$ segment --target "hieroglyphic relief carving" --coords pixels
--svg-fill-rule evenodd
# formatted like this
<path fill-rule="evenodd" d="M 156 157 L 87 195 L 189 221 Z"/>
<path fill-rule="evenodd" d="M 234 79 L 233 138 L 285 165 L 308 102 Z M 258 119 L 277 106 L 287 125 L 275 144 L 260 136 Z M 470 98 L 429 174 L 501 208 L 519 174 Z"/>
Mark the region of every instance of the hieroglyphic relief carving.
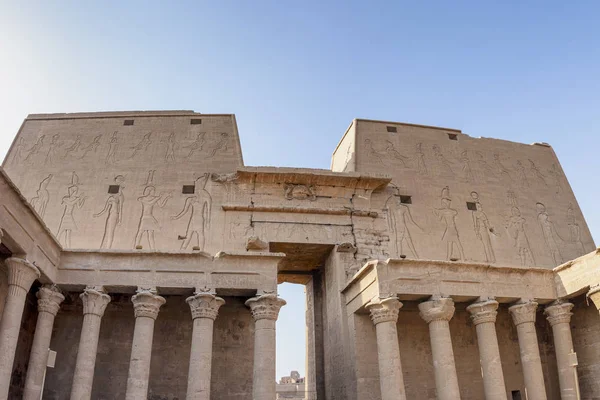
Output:
<path fill-rule="evenodd" d="M 210 151 L 207 157 L 213 157 L 219 150 L 223 150 L 223 152 L 227 151 L 227 146 L 229 139 L 229 134 L 225 132 L 221 132 L 218 140 L 214 146 Z"/>
<path fill-rule="evenodd" d="M 434 209 L 434 213 L 445 225 L 445 229 L 441 239 L 446 245 L 447 253 L 446 259 L 454 261 L 461 259 L 465 259 L 464 251 L 460 239 L 455 219 L 458 213 L 458 211 L 450 207 L 451 203 L 450 192 L 448 185 L 442 189 L 441 200 L 441 208 Z M 455 245 L 458 249 L 460 254 L 460 258 L 453 256 Z"/>
<path fill-rule="evenodd" d="M 476 236 L 482 243 L 486 261 L 494 263 L 496 259 L 491 240 L 490 234 L 497 235 L 491 225 L 487 216 L 484 211 L 477 192 L 471 192 L 471 197 L 475 204 L 476 209 L 472 211 L 473 226 Z"/>
<path fill-rule="evenodd" d="M 105 223 L 105 228 L 100 248 L 103 249 L 108 249 L 112 248 L 116 227 L 121 225 L 122 221 L 123 211 L 124 195 L 123 191 L 124 187 L 123 185 L 125 178 L 121 175 L 117 175 L 114 179 L 114 181 L 119 187 L 118 193 L 110 194 L 106 201 L 104 209 L 98 213 L 93 215 L 95 217 L 99 217 L 107 212 L 107 217 Z"/>
<path fill-rule="evenodd" d="M 392 196 L 387 201 L 391 201 L 388 207 L 388 223 L 389 227 L 395 234 L 395 244 L 396 254 L 403 258 L 407 255 L 402 251 L 404 242 L 413 254 L 415 258 L 419 258 L 418 254 L 413 243 L 409 227 L 409 223 L 415 226 L 421 233 L 423 230 L 414 220 L 408 206 L 401 203 L 399 198 L 396 196 Z"/>
<path fill-rule="evenodd" d="M 23 160 L 23 154 L 25 150 L 25 143 L 23 137 L 20 137 L 15 144 L 14 147 L 12 161 L 11 159 L 12 164 L 16 165 L 20 164 Z"/>
<path fill-rule="evenodd" d="M 62 158 L 66 159 L 72 155 L 73 153 L 77 152 L 79 148 L 81 145 L 81 136 L 82 135 L 78 134 L 72 144 L 66 149 L 64 154 Z"/>
<path fill-rule="evenodd" d="M 184 147 L 185 149 L 189 149 L 189 153 L 187 154 L 187 158 L 190 158 L 193 154 L 194 152 L 202 150 L 204 145 L 206 142 L 205 137 L 206 133 L 202 132 L 197 135 L 197 136 L 194 142 L 189 145 Z"/>
<path fill-rule="evenodd" d="M 196 180 L 196 187 L 197 193 L 186 198 L 182 211 L 178 214 L 170 218 L 176 220 L 181 218 L 190 210 L 190 215 L 187 226 L 185 236 L 179 236 L 179 240 L 183 240 L 180 250 L 186 250 L 194 238 L 196 239 L 196 246 L 193 246 L 193 250 L 203 251 L 205 244 L 205 234 L 209 231 L 210 225 L 212 202 L 212 198 L 206 187 L 210 173 L 206 173 Z"/>
<path fill-rule="evenodd" d="M 417 142 L 415 155 L 416 159 L 416 165 L 418 173 L 422 175 L 428 175 L 428 171 L 427 166 L 425 160 L 425 155 L 422 149 L 422 143 L 418 143 Z"/>
<path fill-rule="evenodd" d="M 407 167 L 406 163 L 409 158 L 403 155 L 397 150 L 396 151 L 394 144 L 390 141 L 386 139 L 385 148 L 379 148 L 375 145 L 371 139 L 365 139 L 364 143 L 367 148 L 367 155 L 369 159 L 372 159 L 380 163 L 385 165 L 387 163 L 385 161 L 391 158 L 399 161 L 402 167 Z"/>
<path fill-rule="evenodd" d="M 36 156 L 38 155 L 41 150 L 45 136 L 46 135 L 41 135 L 30 149 L 27 150 L 28 154 L 25 158 L 25 163 L 31 163 Z"/>
<path fill-rule="evenodd" d="M 316 199 L 316 189 L 313 185 L 295 184 L 285 184 L 284 189 L 284 197 L 288 200 L 294 200 L 292 199 L 315 201 Z"/>
<path fill-rule="evenodd" d="M 67 248 L 71 247 L 71 235 L 78 230 L 74 215 L 75 208 L 82 208 L 85 202 L 86 198 L 83 194 L 79 194 L 79 178 L 73 171 L 71 185 L 67 188 L 68 194 L 62 198 L 61 204 L 64 205 L 64 210 L 60 222 L 57 235 L 57 239 Z M 64 241 L 60 240 L 64 237 Z"/>
<path fill-rule="evenodd" d="M 503 164 L 500 158 L 500 157 L 499 153 L 495 152 L 494 154 L 493 152 L 494 165 L 496 169 L 496 171 L 501 178 L 507 180 L 507 181 L 511 181 L 511 176 L 509 171 Z"/>
<path fill-rule="evenodd" d="M 434 153 L 434 156 L 437 162 L 437 174 L 441 176 L 454 176 L 454 172 L 452 169 L 451 163 L 446 158 L 437 144 L 435 144 L 431 147 Z"/>
<path fill-rule="evenodd" d="M 538 214 L 538 221 L 541 227 L 546 245 L 554 261 L 557 265 L 564 262 L 558 244 L 563 241 L 550 218 L 547 212 L 546 207 L 543 203 L 537 202 L 536 207 Z"/>
<path fill-rule="evenodd" d="M 528 187 L 528 180 L 526 172 L 525 167 L 521 161 L 517 159 L 516 163 L 517 179 L 520 187 L 524 188 Z"/>
<path fill-rule="evenodd" d="M 44 161 L 44 165 L 50 164 L 54 164 L 59 158 L 59 153 L 61 146 L 62 148 L 63 143 L 60 139 L 60 134 L 54 134 L 49 145 L 49 148 Z"/>
<path fill-rule="evenodd" d="M 82 149 L 83 153 L 82 154 L 79 158 L 82 159 L 86 157 L 90 152 L 92 152 L 96 153 L 97 150 L 100 145 L 100 141 L 102 137 L 101 133 L 100 135 L 95 136 L 91 143 L 87 146 L 86 146 Z"/>
<path fill-rule="evenodd" d="M 471 182 L 474 180 L 474 176 L 472 171 L 470 158 L 469 158 L 467 149 L 466 151 L 465 149 L 461 154 L 462 171 L 463 177 L 464 178 L 466 182 Z"/>
<path fill-rule="evenodd" d="M 547 183 L 545 177 L 536 165 L 534 161 L 530 159 L 529 160 L 530 164 L 530 168 L 535 178 L 545 186 L 547 186 Z"/>
<path fill-rule="evenodd" d="M 506 200 L 507 204 L 511 207 L 518 207 L 518 203 L 516 195 L 514 191 L 512 190 L 508 190 L 506 194 Z"/>
<path fill-rule="evenodd" d="M 525 229 L 526 218 L 522 217 L 519 208 L 515 205 L 511 207 L 511 216 L 507 219 L 506 228 L 509 235 L 513 240 L 513 245 L 516 249 L 521 261 L 521 266 L 530 266 L 535 265 L 535 261 Z"/>
<path fill-rule="evenodd" d="M 109 146 L 105 160 L 105 163 L 110 165 L 111 164 L 115 164 L 117 161 L 116 157 L 116 153 L 118 145 L 118 132 L 114 131 L 111 137 L 109 144 Z"/>
<path fill-rule="evenodd" d="M 488 164 L 483 153 L 479 151 L 474 151 L 473 153 L 475 154 L 476 158 L 476 163 L 481 174 L 491 176 L 495 176 L 495 172 L 493 167 Z"/>
<path fill-rule="evenodd" d="M 581 230 L 576 220 L 574 209 L 572 205 L 573 204 L 569 204 L 567 211 L 567 222 L 569 229 L 569 242 L 577 244 L 578 250 L 580 250 L 583 255 L 586 251 L 581 239 Z"/>
<path fill-rule="evenodd" d="M 145 134 L 138 144 L 132 148 L 133 152 L 129 158 L 131 159 L 135 158 L 138 153 L 144 151 L 145 153 L 152 142 L 151 138 L 152 134 L 152 132 L 147 132 L 149 133 Z"/>
<path fill-rule="evenodd" d="M 155 232 L 160 230 L 160 226 L 154 215 L 154 206 L 157 205 L 161 208 L 164 208 L 169 199 L 172 195 L 170 192 L 162 193 L 155 195 L 156 189 L 153 180 L 155 171 L 151 170 L 149 173 L 142 196 L 137 199 L 142 204 L 142 210 L 135 239 L 135 249 L 142 249 L 142 239 L 145 233 L 146 234 L 149 246 L 149 248 L 153 250 L 156 248 L 155 243 Z"/>
<path fill-rule="evenodd" d="M 562 175 L 558 168 L 556 164 L 552 164 L 551 168 L 548 171 L 548 173 L 553 181 L 554 181 L 555 191 L 559 195 L 562 191 L 562 186 L 561 181 Z"/>
<path fill-rule="evenodd" d="M 45 214 L 46 207 L 48 203 L 50 195 L 47 188 L 53 176 L 54 175 L 50 174 L 40 182 L 38 190 L 36 192 L 37 196 L 31 199 L 30 203 L 31 205 L 39 215 L 39 216 L 43 218 Z"/>
<path fill-rule="evenodd" d="M 167 147 L 166 148 L 165 157 L 165 161 L 168 162 L 174 162 L 175 160 L 175 151 L 176 143 L 174 137 L 176 132 L 172 132 L 168 137 L 166 140 Z"/>

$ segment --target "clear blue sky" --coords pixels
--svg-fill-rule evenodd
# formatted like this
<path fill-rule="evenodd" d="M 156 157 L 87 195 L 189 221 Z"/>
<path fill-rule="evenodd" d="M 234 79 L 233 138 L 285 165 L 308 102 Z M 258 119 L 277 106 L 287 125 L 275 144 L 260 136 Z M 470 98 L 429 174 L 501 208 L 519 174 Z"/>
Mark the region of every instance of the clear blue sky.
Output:
<path fill-rule="evenodd" d="M 600 121 L 600 1 L 411 2 L 309 2 L 274 1 L 164 2 L 153 1 L 101 2 L 0 2 L 0 159 L 4 154 L 27 113 L 154 109 L 190 109 L 206 113 L 236 113 L 246 164 L 328 168 L 332 151 L 348 124 L 355 117 L 400 121 L 458 128 L 471 135 L 501 138 L 521 142 L 547 141 L 554 146 L 597 241 L 600 237 L 599 177 Z M 283 310 L 278 327 L 278 377 L 295 368 L 304 374 L 304 300 L 302 286 L 279 288 L 290 304 Z"/>

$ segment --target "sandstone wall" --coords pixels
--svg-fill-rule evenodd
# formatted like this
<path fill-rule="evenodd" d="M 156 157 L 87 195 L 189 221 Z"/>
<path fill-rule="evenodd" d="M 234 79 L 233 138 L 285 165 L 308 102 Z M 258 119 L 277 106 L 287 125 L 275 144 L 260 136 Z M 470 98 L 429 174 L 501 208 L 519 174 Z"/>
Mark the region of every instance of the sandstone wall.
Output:
<path fill-rule="evenodd" d="M 580 296 L 571 300 L 575 305 L 572 311 L 574 314 L 571 320 L 571 329 L 573 337 L 574 350 L 577 354 L 579 364 L 577 368 L 582 399 L 595 399 L 600 398 L 600 320 L 597 310 L 591 301 L 588 303 L 584 296 Z"/>
<path fill-rule="evenodd" d="M 226 400 L 250 400 L 252 396 L 253 334 L 252 317 L 240 298 L 226 297 L 226 305 L 221 308 L 215 324 L 211 397 Z M 185 398 L 191 341 L 192 323 L 190 312 L 184 296 L 165 296 L 167 302 L 162 307 L 155 326 L 148 398 L 154 400 L 169 400 Z M 102 321 L 96 365 L 92 398 L 100 400 L 124 399 L 135 320 L 129 295 L 113 295 Z M 77 296 L 71 293 L 67 297 L 56 319 L 54 327 L 51 348 L 57 351 L 56 368 L 48 370 L 44 399 L 68 399 L 72 382 L 82 320 L 82 306 Z"/>

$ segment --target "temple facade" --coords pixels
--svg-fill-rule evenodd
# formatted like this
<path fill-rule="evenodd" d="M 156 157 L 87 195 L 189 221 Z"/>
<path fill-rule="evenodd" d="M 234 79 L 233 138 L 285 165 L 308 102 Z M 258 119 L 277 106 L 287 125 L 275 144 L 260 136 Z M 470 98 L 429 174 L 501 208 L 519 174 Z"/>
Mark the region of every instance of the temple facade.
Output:
<path fill-rule="evenodd" d="M 545 143 L 524 144 L 470 136 L 456 129 L 357 119 L 351 123 L 334 151 L 330 170 L 244 166 L 235 116 L 202 114 L 189 111 L 33 114 L 23 122 L 0 171 L 0 399 L 165 399 L 275 400 L 276 319 L 286 301 L 276 294 L 279 282 L 305 284 L 307 364 L 302 393 L 307 400 L 499 399 L 600 399 L 600 257 L 574 194 L 551 146 Z"/>

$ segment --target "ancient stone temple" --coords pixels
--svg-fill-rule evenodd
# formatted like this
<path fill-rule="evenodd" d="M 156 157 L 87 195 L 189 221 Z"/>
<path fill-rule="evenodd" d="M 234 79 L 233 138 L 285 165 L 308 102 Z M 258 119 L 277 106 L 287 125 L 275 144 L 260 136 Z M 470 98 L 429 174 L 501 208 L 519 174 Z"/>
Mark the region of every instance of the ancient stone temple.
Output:
<path fill-rule="evenodd" d="M 130 399 L 275 400 L 276 319 L 285 301 L 277 296 L 277 283 L 289 282 L 306 285 L 307 374 L 303 384 L 307 400 L 487 399 L 600 399 L 600 258 L 583 216 L 553 149 L 546 143 L 523 144 L 470 136 L 458 130 L 381 121 L 353 120 L 333 153 L 330 170 L 244 166 L 234 115 L 208 115 L 185 111 L 29 115 L 22 125 L 0 170 L 0 310 L 0 399 Z"/>

